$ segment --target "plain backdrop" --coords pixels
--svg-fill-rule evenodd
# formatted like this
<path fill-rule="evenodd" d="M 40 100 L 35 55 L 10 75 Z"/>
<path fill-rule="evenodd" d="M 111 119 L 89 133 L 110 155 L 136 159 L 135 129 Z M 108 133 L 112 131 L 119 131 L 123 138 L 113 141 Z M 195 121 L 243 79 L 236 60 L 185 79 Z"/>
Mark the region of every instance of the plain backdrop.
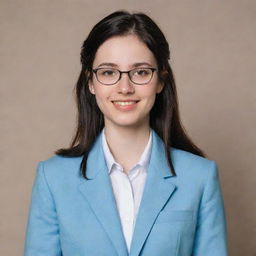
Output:
<path fill-rule="evenodd" d="M 123 9 L 134 12 L 143 11 L 155 20 L 166 36 L 170 44 L 172 65 L 177 83 L 182 121 L 187 131 L 196 143 L 206 152 L 208 157 L 218 163 L 227 216 L 230 256 L 256 256 L 256 175 L 255 171 L 256 149 L 255 127 L 256 121 L 256 0 L 197 0 L 193 1 L 151 0 L 104 1 L 96 0 L 30 0 L 0 0 L 0 111 L 1 119 L 0 132 L 1 136 L 0 153 L 1 168 L 0 175 L 0 254 L 11 256 L 22 255 L 31 190 L 37 163 L 53 155 L 56 149 L 68 146 L 75 128 L 76 112 L 73 91 L 80 69 L 80 47 L 93 25 L 105 16 L 116 10 Z"/>

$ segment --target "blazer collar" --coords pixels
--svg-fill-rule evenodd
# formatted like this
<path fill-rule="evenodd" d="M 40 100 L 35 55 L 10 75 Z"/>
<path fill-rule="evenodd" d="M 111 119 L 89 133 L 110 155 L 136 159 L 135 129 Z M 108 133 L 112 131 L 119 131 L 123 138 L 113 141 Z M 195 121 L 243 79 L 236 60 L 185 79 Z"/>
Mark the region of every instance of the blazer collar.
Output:
<path fill-rule="evenodd" d="M 176 187 L 173 183 L 173 175 L 170 170 L 167 160 L 165 156 L 165 151 L 164 144 L 160 137 L 153 130 L 153 136 L 151 157 L 149 163 L 148 174 L 139 210 L 134 231 L 133 236 L 130 253 L 131 256 L 138 256 L 151 230 L 158 215 L 166 203 L 173 194 L 176 188 Z"/>
<path fill-rule="evenodd" d="M 89 180 L 90 179 L 95 179 L 100 172 L 106 169 L 106 164 L 103 150 L 102 145 L 102 138 L 103 132 L 101 131 L 99 135 L 97 137 L 88 155 L 87 161 L 87 165 L 86 174 Z"/>
<path fill-rule="evenodd" d="M 107 167 L 104 156 L 101 140 L 102 133 L 97 137 L 93 146 L 88 156 L 87 163 L 87 169 L 86 173 L 89 180 L 82 179 L 79 188 L 80 191 L 88 202 L 92 210 L 101 224 L 117 252 L 117 255 L 124 256 L 128 256 L 128 252 L 122 230 L 120 219 L 116 205 L 111 183 L 108 172 Z"/>
<path fill-rule="evenodd" d="M 102 146 L 102 131 L 97 138 L 88 156 L 87 165 L 87 176 L 89 180 L 82 179 L 79 189 L 88 202 L 104 229 L 117 252 L 118 255 L 123 256 L 128 256 L 128 252 L 122 230 L 121 222 L 116 205 L 111 183 L 109 176 Z M 134 231 L 130 251 L 130 255 L 134 256 L 138 256 L 159 213 L 167 201 L 171 196 L 175 190 L 175 186 L 170 178 L 173 176 L 168 165 L 165 155 L 164 145 L 162 141 L 155 131 L 152 131 L 152 149 L 148 169 L 148 173 L 140 206 Z"/>

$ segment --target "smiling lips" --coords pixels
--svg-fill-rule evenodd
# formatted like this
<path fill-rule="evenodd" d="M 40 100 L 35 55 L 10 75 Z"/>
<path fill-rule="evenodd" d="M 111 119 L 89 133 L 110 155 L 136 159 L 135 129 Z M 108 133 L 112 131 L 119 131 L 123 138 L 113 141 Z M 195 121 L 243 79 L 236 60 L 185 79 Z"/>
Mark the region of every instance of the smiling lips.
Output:
<path fill-rule="evenodd" d="M 125 100 L 121 101 L 112 101 L 113 105 L 117 108 L 116 109 L 123 111 L 126 111 L 134 109 L 139 101 L 137 100 Z"/>

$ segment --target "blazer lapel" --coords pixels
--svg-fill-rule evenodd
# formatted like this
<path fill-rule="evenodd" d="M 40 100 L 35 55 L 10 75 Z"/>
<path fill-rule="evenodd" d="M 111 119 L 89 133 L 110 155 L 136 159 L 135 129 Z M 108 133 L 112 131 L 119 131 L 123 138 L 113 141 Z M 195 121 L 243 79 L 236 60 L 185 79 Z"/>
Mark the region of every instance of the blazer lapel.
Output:
<path fill-rule="evenodd" d="M 89 180 L 82 179 L 79 189 L 84 196 L 87 200 L 96 216 L 107 234 L 110 240 L 113 244 L 119 256 L 128 256 L 128 252 L 122 230 L 120 219 L 116 205 L 111 183 L 105 161 L 104 154 L 102 147 L 101 133 L 98 137 L 92 149 L 89 154 L 87 162 L 87 176 Z"/>
<path fill-rule="evenodd" d="M 152 145 L 152 149 L 151 156 L 148 169 L 148 174 L 142 198 L 137 218 L 132 241 L 130 253 L 131 256 L 139 255 L 139 254 L 160 211 L 164 206 L 172 195 L 175 190 L 176 186 L 172 183 L 171 179 L 172 175 L 169 168 L 168 163 L 165 157 L 164 144 L 155 132 L 153 130 Z"/>

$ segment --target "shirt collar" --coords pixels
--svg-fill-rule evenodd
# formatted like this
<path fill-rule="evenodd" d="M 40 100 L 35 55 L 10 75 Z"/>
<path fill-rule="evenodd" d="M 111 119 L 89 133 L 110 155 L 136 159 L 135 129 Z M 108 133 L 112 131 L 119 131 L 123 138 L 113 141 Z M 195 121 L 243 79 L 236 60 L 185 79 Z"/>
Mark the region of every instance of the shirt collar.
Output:
<path fill-rule="evenodd" d="M 106 161 L 107 166 L 108 168 L 108 172 L 110 173 L 114 164 L 120 167 L 120 164 L 117 163 L 114 158 L 110 150 L 106 140 L 105 133 L 105 129 L 103 129 L 102 138 L 102 142 L 103 150 Z M 147 170 L 147 167 L 149 162 L 152 145 L 152 129 L 150 129 L 150 134 L 148 142 L 140 158 L 138 163 L 136 165 L 143 167 L 143 169 Z"/>

